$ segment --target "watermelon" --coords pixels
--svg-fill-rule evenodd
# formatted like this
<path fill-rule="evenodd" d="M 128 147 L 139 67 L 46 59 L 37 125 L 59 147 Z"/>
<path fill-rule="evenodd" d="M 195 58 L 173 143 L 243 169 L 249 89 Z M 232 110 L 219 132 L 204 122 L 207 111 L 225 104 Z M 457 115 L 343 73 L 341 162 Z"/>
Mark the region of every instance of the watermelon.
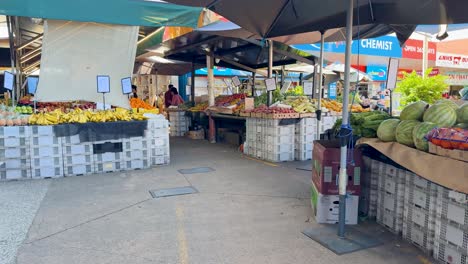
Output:
<path fill-rule="evenodd" d="M 457 110 L 457 122 L 460 123 L 468 123 L 468 103 L 466 103 L 463 105 L 458 109 Z"/>
<path fill-rule="evenodd" d="M 429 105 L 425 102 L 423 101 L 419 101 L 410 104 L 405 107 L 402 111 L 400 115 L 400 119 L 403 120 L 417 120 L 421 121 L 423 118 L 424 113 Z"/>
<path fill-rule="evenodd" d="M 396 141 L 395 134 L 396 128 L 400 122 L 400 120 L 398 119 L 387 119 L 382 122 L 379 126 L 377 132 L 377 136 L 381 141 L 388 142 Z"/>
<path fill-rule="evenodd" d="M 426 111 L 423 118 L 424 122 L 428 122 L 435 123 L 437 126 L 442 127 L 451 127 L 456 124 L 457 120 L 457 113 L 452 107 L 445 103 L 440 103 L 430 106 Z"/>
<path fill-rule="evenodd" d="M 395 136 L 398 143 L 403 144 L 410 147 L 414 147 L 413 133 L 413 129 L 422 122 L 415 120 L 404 120 L 399 123 L 396 129 L 396 136 Z"/>
<path fill-rule="evenodd" d="M 421 150 L 427 152 L 429 149 L 429 145 L 427 139 L 425 138 L 428 133 L 437 126 L 436 124 L 427 122 L 425 122 L 418 124 L 413 130 L 413 139 L 415 147 L 419 150 Z"/>
<path fill-rule="evenodd" d="M 454 126 L 456 128 L 468 129 L 468 123 L 459 123 Z"/>
<path fill-rule="evenodd" d="M 436 100 L 435 104 L 445 104 L 449 106 L 455 110 L 457 110 L 459 107 L 456 103 L 451 100 L 447 99 L 441 99 L 437 101 Z"/>

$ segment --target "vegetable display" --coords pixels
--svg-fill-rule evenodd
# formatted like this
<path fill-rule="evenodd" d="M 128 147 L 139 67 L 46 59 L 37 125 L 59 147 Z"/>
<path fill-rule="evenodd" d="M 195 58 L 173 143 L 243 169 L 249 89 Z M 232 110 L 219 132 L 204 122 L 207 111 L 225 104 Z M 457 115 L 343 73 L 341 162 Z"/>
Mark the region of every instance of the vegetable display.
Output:
<path fill-rule="evenodd" d="M 388 119 L 383 121 L 379 126 L 377 132 L 377 136 L 381 141 L 388 142 L 396 141 L 395 132 L 396 134 L 396 129 L 401 120 L 397 119 L 391 118 L 393 119 Z"/>
<path fill-rule="evenodd" d="M 440 103 L 433 105 L 426 110 L 423 117 L 424 122 L 429 122 L 437 124 L 440 127 L 451 127 L 455 125 L 457 120 L 457 115 L 456 110 L 455 110 L 449 105 L 445 103 Z"/>
<path fill-rule="evenodd" d="M 369 138 L 373 138 L 377 137 L 377 130 L 381 123 L 390 118 L 390 115 L 384 112 L 378 111 L 372 111 L 374 112 L 356 113 L 352 113 L 350 116 L 350 124 L 353 130 L 353 134 L 357 136 Z M 339 130 L 342 123 L 342 119 L 338 119 L 334 125 L 333 130 L 337 133 Z"/>

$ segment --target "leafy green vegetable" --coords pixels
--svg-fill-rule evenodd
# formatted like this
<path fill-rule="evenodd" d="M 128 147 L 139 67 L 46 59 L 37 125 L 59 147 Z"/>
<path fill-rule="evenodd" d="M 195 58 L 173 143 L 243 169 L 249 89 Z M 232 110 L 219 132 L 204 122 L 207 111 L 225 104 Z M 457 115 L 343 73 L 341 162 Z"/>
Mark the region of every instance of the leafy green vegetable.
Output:
<path fill-rule="evenodd" d="M 429 69 L 424 73 L 424 77 L 418 75 L 415 70 L 411 74 L 405 73 L 403 79 L 397 86 L 395 92 L 398 92 L 402 94 L 401 107 L 403 107 L 413 102 L 422 101 L 432 104 L 436 101 L 442 98 L 442 93 L 446 90 L 447 86 L 445 82 L 446 77 L 442 75 L 430 76 L 428 75 L 433 69 Z"/>

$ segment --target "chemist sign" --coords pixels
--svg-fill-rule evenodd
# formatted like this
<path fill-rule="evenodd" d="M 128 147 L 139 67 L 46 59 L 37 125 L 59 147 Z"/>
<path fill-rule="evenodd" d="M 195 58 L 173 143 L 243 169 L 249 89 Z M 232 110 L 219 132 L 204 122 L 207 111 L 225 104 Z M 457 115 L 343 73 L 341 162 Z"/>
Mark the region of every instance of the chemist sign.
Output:
<path fill-rule="evenodd" d="M 358 41 L 352 41 L 352 53 L 355 54 L 390 57 L 397 58 L 402 58 L 402 50 L 399 45 L 398 39 L 393 36 L 382 36 L 382 37 L 367 39 L 362 39 Z M 345 53 L 345 49 L 346 45 L 344 41 L 339 42 L 331 42 L 325 43 L 324 47 L 324 51 L 326 52 Z M 302 44 L 300 45 L 293 45 L 294 48 L 305 51 L 320 51 L 320 44 Z"/>

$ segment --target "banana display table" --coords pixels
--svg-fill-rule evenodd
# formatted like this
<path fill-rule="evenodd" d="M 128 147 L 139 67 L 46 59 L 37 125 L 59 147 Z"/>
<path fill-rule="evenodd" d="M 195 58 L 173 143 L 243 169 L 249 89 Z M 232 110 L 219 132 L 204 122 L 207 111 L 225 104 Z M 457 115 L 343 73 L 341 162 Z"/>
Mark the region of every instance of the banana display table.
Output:
<path fill-rule="evenodd" d="M 22 126 L 0 127 L 0 159 L 3 163 L 0 167 L 0 180 L 40 178 L 54 178 L 66 176 L 76 176 L 99 173 L 150 168 L 151 166 L 164 165 L 170 162 L 168 121 L 161 116 L 145 121 L 111 122 L 101 123 L 66 124 L 51 126 Z"/>

